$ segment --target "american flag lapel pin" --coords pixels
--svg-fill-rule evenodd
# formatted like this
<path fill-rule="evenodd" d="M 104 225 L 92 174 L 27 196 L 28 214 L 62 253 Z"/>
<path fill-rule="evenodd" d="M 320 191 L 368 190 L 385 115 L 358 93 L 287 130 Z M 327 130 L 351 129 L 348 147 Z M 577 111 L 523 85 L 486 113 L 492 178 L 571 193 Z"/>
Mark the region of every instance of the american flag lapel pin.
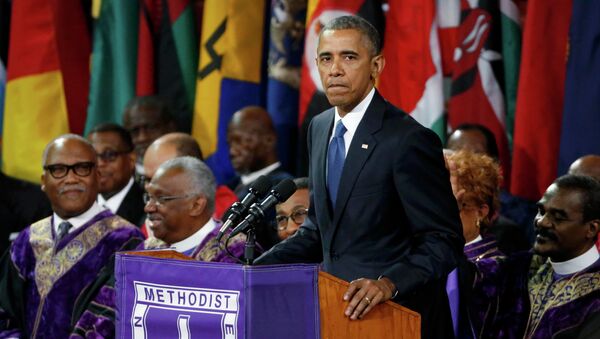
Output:
<path fill-rule="evenodd" d="M 368 149 L 368 144 L 362 144 L 361 148 L 362 146 L 362 149 Z"/>

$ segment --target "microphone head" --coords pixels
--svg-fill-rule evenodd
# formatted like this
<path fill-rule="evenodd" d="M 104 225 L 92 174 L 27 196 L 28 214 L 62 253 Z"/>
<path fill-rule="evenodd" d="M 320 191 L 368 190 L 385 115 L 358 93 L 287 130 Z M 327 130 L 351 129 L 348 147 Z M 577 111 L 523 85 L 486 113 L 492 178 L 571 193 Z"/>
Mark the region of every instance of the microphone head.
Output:
<path fill-rule="evenodd" d="M 249 190 L 254 194 L 262 197 L 263 196 L 268 192 L 271 187 L 271 182 L 266 176 L 262 175 L 259 177 L 250 185 Z"/>
<path fill-rule="evenodd" d="M 285 179 L 279 183 L 273 188 L 273 192 L 274 194 L 277 198 L 279 202 L 283 202 L 287 200 L 296 190 L 297 188 L 295 183 L 290 179 Z"/>

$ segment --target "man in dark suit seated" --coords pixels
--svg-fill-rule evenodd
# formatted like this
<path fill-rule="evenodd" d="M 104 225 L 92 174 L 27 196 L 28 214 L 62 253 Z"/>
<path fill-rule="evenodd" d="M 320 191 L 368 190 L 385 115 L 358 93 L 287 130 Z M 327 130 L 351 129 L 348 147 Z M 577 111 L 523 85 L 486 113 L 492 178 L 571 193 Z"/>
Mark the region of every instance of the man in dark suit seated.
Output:
<path fill-rule="evenodd" d="M 349 302 L 344 314 L 351 319 L 360 319 L 378 304 L 391 299 L 421 313 L 423 338 L 445 338 L 453 336 L 448 301 L 445 292 L 446 276 L 456 265 L 464 244 L 457 205 L 451 189 L 448 171 L 445 167 L 440 140 L 432 131 L 422 126 L 409 116 L 387 102 L 374 88 L 375 81 L 383 69 L 385 61 L 381 53 L 380 37 L 374 27 L 364 19 L 354 16 L 343 16 L 328 22 L 320 32 L 316 62 L 326 96 L 333 108 L 318 115 L 312 120 L 308 136 L 310 192 L 310 206 L 308 216 L 295 235 L 281 242 L 257 260 L 256 264 L 297 263 L 322 263 L 323 270 L 352 283 L 342 297 Z"/>
<path fill-rule="evenodd" d="M 283 169 L 276 153 L 277 137 L 272 121 L 268 113 L 264 108 L 256 106 L 248 106 L 234 113 L 228 126 L 227 137 L 230 158 L 233 166 L 239 176 L 233 179 L 228 185 L 236 194 L 241 201 L 246 195 L 251 184 L 262 175 L 266 176 L 274 186 L 284 179 L 290 179 L 294 177 Z M 266 222 L 257 227 L 257 240 L 264 248 L 269 248 L 279 241 L 276 230 Z M 276 216 L 273 208 L 268 211 L 266 220 L 272 220 Z"/>
<path fill-rule="evenodd" d="M 139 226 L 144 220 L 143 190 L 134 180 L 136 157 L 131 137 L 127 129 L 112 123 L 105 123 L 95 126 L 86 137 L 92 144 L 97 154 L 98 160 L 99 186 L 98 203 L 132 223 Z"/>

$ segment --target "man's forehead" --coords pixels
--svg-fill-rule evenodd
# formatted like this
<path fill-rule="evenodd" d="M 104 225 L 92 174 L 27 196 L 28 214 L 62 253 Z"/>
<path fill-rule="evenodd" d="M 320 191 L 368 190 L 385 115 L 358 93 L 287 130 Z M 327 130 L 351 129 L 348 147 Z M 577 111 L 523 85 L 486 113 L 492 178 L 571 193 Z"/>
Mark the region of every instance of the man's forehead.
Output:
<path fill-rule="evenodd" d="M 582 211 L 580 191 L 576 190 L 563 188 L 558 187 L 556 184 L 552 184 L 547 190 L 537 204 L 542 204 L 545 208 L 550 208 L 563 210 L 569 212 L 580 212 Z"/>
<path fill-rule="evenodd" d="M 47 163 L 51 160 L 67 158 L 79 158 L 86 159 L 90 161 L 95 161 L 96 156 L 93 147 L 80 140 L 74 139 L 58 139 L 50 146 L 48 150 Z"/>

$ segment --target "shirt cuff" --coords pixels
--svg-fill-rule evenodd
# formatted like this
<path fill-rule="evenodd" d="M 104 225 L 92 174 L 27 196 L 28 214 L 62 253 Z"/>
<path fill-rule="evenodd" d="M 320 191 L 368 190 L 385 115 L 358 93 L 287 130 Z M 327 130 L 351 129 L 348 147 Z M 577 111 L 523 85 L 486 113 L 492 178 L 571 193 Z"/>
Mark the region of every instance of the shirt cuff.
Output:
<path fill-rule="evenodd" d="M 398 290 L 395 286 L 394 284 L 394 288 L 395 290 L 392 295 L 390 299 L 392 299 L 396 298 L 398 294 Z M 385 277 L 384 275 L 380 275 L 377 280 L 380 280 Z"/>

